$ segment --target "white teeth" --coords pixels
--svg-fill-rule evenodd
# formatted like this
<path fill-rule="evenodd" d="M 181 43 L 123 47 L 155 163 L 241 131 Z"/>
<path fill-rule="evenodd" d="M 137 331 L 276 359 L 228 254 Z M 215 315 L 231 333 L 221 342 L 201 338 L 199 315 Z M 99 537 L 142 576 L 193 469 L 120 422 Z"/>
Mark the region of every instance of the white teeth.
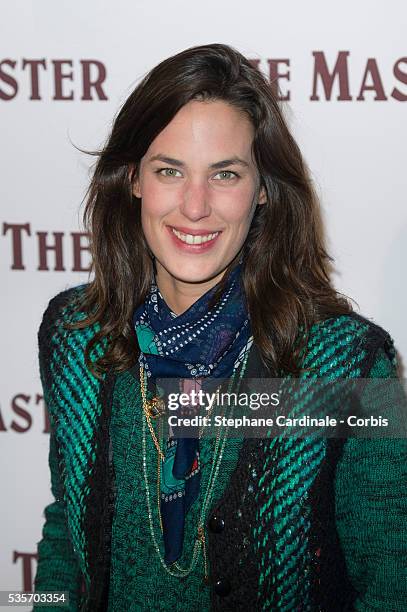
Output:
<path fill-rule="evenodd" d="M 216 237 L 220 233 L 218 232 L 207 235 L 195 235 L 185 234 L 178 231 L 173 228 L 171 228 L 173 232 L 179 239 L 188 244 L 201 244 L 210 240 Z"/>

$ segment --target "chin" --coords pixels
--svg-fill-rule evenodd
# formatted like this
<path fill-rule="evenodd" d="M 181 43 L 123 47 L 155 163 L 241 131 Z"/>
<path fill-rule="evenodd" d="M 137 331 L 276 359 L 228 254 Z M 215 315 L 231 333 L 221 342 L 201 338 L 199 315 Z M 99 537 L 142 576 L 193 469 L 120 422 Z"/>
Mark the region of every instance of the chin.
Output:
<path fill-rule="evenodd" d="M 202 265 L 186 266 L 181 264 L 167 269 L 168 273 L 175 279 L 181 282 L 190 283 L 202 283 L 210 280 L 221 274 L 222 268 L 220 269 L 216 266 L 211 266 L 203 267 Z"/>

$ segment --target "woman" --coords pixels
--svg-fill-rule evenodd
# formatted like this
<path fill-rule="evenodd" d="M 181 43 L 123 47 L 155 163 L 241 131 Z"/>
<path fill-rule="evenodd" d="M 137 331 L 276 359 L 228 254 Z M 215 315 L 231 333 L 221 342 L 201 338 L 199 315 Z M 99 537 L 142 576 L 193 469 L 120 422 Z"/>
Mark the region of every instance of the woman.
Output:
<path fill-rule="evenodd" d="M 94 280 L 53 297 L 44 315 L 39 334 L 41 379 L 52 425 L 49 459 L 55 502 L 46 507 L 43 537 L 38 546 L 37 590 L 69 590 L 71 610 L 342 610 L 406 610 L 406 466 L 406 441 L 277 437 L 259 439 L 179 437 L 163 435 L 163 406 L 155 399 L 159 377 L 200 382 L 225 377 L 235 389 L 248 377 L 305 376 L 354 378 L 397 377 L 394 345 L 387 331 L 353 312 L 349 302 L 332 288 L 328 274 L 329 258 L 321 238 L 317 201 L 306 167 L 269 83 L 239 52 L 223 44 L 213 44 L 188 49 L 160 63 L 138 85 L 117 115 L 110 137 L 99 156 L 87 197 L 85 219 L 91 238 Z"/>

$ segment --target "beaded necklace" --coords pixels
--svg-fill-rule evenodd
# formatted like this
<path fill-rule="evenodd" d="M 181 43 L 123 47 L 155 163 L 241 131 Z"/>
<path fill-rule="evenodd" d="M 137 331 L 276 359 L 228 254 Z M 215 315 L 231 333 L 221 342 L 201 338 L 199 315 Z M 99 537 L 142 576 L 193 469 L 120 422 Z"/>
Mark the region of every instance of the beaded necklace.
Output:
<path fill-rule="evenodd" d="M 146 493 L 147 510 L 148 514 L 150 531 L 153 543 L 161 564 L 167 573 L 175 577 L 184 578 L 193 571 L 198 561 L 201 548 L 203 548 L 204 560 L 204 580 L 205 584 L 209 583 L 206 549 L 205 528 L 205 518 L 212 498 L 226 443 L 228 429 L 229 425 L 219 427 L 216 439 L 211 469 L 200 514 L 198 521 L 197 534 L 189 567 L 185 568 L 180 567 L 177 562 L 173 564 L 177 571 L 173 570 L 167 566 L 161 553 L 155 534 L 147 470 L 146 439 L 146 423 L 147 423 L 158 453 L 158 467 L 162 460 L 159 446 L 150 419 L 150 413 L 147 405 L 143 366 L 140 365 L 140 385 L 143 402 L 143 408 L 145 416 L 143 420 L 142 436 L 142 446 L 143 452 L 142 459 Z M 237 391 L 245 371 L 250 347 L 252 342 L 252 337 L 247 344 L 241 365 Z M 240 367 L 235 367 L 228 388 L 228 393 L 230 394 Z M 230 410 L 230 416 L 233 416 L 234 405 Z M 160 527 L 162 531 L 161 515 L 159 511 Z M 157 479 L 157 487 L 159 493 L 159 478 Z M 220 436 L 224 428 L 224 437 Z"/>

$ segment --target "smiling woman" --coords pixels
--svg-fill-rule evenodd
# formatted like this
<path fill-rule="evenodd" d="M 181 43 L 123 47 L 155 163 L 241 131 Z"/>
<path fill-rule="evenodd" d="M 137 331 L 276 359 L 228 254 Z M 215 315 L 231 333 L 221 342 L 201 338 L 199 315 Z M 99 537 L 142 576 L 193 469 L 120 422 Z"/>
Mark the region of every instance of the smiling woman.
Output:
<path fill-rule="evenodd" d="M 227 265 L 234 260 L 244 244 L 257 206 L 268 201 L 264 186 L 259 192 L 259 176 L 255 161 L 252 156 L 253 126 L 248 117 L 233 106 L 222 101 L 192 101 L 182 107 L 171 121 L 152 142 L 139 164 L 133 184 L 133 194 L 142 200 L 141 218 L 144 235 L 154 255 L 157 271 L 156 278 L 161 292 L 169 307 L 177 314 L 182 313 L 194 303 L 198 297 L 219 282 Z M 163 168 L 163 163 L 171 166 Z"/>
<path fill-rule="evenodd" d="M 71 611 L 230 610 L 284 610 L 319 611 L 407 609 L 406 570 L 406 441 L 284 436 L 259 438 L 228 437 L 226 424 L 211 438 L 200 434 L 178 437 L 164 427 L 169 412 L 168 395 L 158 393 L 169 379 L 175 380 L 177 393 L 212 390 L 216 379 L 226 379 L 231 398 L 253 378 L 281 377 L 295 415 L 306 418 L 328 407 L 333 417 L 343 417 L 348 407 L 345 397 L 325 392 L 314 401 L 311 387 L 299 398 L 290 391 L 290 380 L 377 378 L 397 378 L 397 360 L 392 338 L 378 325 L 353 311 L 349 301 L 332 287 L 329 275 L 331 262 L 322 237 L 318 203 L 305 162 L 283 116 L 280 104 L 265 77 L 237 50 L 219 43 L 189 48 L 161 62 L 143 78 L 121 108 L 104 148 L 100 152 L 87 194 L 84 220 L 91 238 L 93 278 L 89 283 L 63 291 L 50 301 L 39 330 L 40 373 L 51 425 L 49 461 L 54 502 L 46 507 L 35 585 L 37 591 L 69 591 Z M 360 404 L 361 411 L 398 402 L 382 385 L 378 394 Z M 236 406 L 229 406 L 225 415 L 217 404 L 208 413 L 228 424 Z M 194 422 L 191 405 L 184 416 Z"/>

